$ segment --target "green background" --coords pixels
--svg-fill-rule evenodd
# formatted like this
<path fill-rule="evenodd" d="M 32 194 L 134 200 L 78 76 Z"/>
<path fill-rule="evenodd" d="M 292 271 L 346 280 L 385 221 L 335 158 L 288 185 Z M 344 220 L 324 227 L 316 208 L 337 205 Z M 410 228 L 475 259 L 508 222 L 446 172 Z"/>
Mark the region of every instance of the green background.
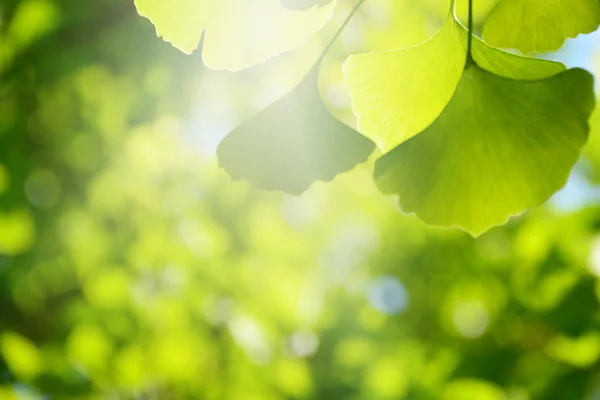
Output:
<path fill-rule="evenodd" d="M 600 399 L 600 195 L 594 184 L 600 174 L 600 140 L 594 132 L 572 177 L 572 187 L 559 198 L 475 239 L 462 231 L 429 228 L 415 217 L 399 213 L 396 198 L 381 196 L 372 180 L 373 160 L 329 183 L 318 182 L 300 197 L 264 192 L 232 180 L 216 165 L 215 146 L 229 130 L 289 90 L 302 78 L 353 4 L 341 1 L 333 21 L 301 48 L 272 61 L 235 74 L 206 70 L 198 53 L 187 56 L 157 38 L 151 23 L 137 15 L 132 1 L 3 0 L 0 12 L 0 399 L 428 399 L 459 400 Z M 443 1 L 369 0 L 337 44 L 321 70 L 321 93 L 331 112 L 349 124 L 354 124 L 340 66 L 348 54 L 385 50 L 418 43 L 432 35 L 443 23 L 448 7 Z M 594 60 L 598 49 L 581 48 L 576 40 L 554 58 Z M 475 11 L 478 31 L 494 1 L 480 1 Z"/>

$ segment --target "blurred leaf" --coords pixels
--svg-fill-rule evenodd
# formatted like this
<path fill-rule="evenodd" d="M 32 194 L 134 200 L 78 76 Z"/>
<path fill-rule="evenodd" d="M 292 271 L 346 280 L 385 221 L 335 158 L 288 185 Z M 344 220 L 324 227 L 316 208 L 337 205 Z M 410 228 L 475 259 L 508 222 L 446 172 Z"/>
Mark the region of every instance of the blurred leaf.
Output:
<path fill-rule="evenodd" d="M 101 308 L 116 308 L 128 305 L 130 279 L 125 271 L 116 267 L 114 268 L 106 268 L 98 272 L 87 278 L 84 286 L 84 290 L 89 301 L 95 306 Z"/>
<path fill-rule="evenodd" d="M 34 378 L 40 373 L 43 366 L 41 354 L 33 342 L 22 336 L 12 332 L 5 332 L 0 338 L 0 347 L 2 355 L 12 373 L 20 379 L 28 381 Z"/>
<path fill-rule="evenodd" d="M 103 376 L 108 370 L 109 365 L 107 363 L 113 347 L 111 340 L 102 330 L 95 326 L 90 324 L 82 324 L 75 327 L 69 336 L 66 344 L 68 355 L 72 363 L 77 367 L 82 369 L 86 374 L 94 376 Z"/>
<path fill-rule="evenodd" d="M 409 376 L 408 378 L 409 367 L 399 359 L 390 355 L 376 358 L 371 362 L 368 363 L 368 371 L 365 377 L 365 382 L 368 393 L 365 397 L 369 398 L 388 399 L 394 399 L 403 398 L 408 391 L 409 387 Z"/>
<path fill-rule="evenodd" d="M 462 379 L 453 381 L 447 385 L 444 395 L 444 400 L 503 400 L 507 398 L 501 389 L 491 383 L 479 380 L 471 379 Z"/>
<path fill-rule="evenodd" d="M 20 3 L 14 15 L 11 20 L 6 37 L 11 45 L 18 49 L 22 49 L 38 39 L 52 32 L 59 25 L 60 13 L 58 6 L 53 0 L 26 0 Z"/>
<path fill-rule="evenodd" d="M 15 255 L 28 251 L 35 239 L 35 228 L 33 218 L 27 211 L 19 210 L 4 215 L 0 212 L 0 254 L 9 255 Z"/>
<path fill-rule="evenodd" d="M 296 360 L 282 360 L 276 364 L 276 381 L 281 389 L 286 393 L 296 398 L 306 398 L 312 388 L 312 382 L 309 370 L 304 362 Z"/>
<path fill-rule="evenodd" d="M 148 374 L 146 371 L 148 365 L 147 356 L 141 346 L 137 345 L 133 345 L 120 350 L 116 356 L 114 361 L 115 365 L 115 379 L 121 384 L 126 387 L 135 389 L 143 386 L 144 381 L 148 379 Z"/>
<path fill-rule="evenodd" d="M 592 332 L 577 338 L 571 338 L 564 336 L 560 336 L 553 339 L 546 347 L 546 352 L 553 357 L 557 359 L 579 367 L 586 367 L 591 365 L 597 361 L 600 355 L 600 334 Z"/>

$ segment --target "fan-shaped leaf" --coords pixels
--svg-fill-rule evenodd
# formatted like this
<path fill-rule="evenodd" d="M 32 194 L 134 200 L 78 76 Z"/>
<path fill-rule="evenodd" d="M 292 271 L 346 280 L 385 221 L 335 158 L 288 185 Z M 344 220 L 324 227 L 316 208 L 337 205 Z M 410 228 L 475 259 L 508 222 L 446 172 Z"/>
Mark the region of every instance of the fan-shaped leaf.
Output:
<path fill-rule="evenodd" d="M 393 52 L 351 56 L 345 66 L 345 76 L 361 132 L 373 139 L 386 154 L 376 164 L 375 177 L 380 190 L 387 194 L 399 194 L 403 210 L 413 212 L 430 224 L 444 226 L 458 226 L 474 234 L 480 234 L 492 226 L 504 223 L 509 217 L 546 200 L 564 184 L 587 138 L 588 128 L 587 122 L 594 105 L 593 82 L 591 76 L 582 70 L 566 71 L 562 64 L 513 55 L 488 46 L 473 36 L 473 62 L 466 68 L 468 31 L 451 16 L 442 30 L 432 39 L 419 46 Z"/>
<path fill-rule="evenodd" d="M 206 31 L 203 47 L 203 60 L 209 68 L 217 69 L 239 70 L 265 60 L 300 44 L 311 34 L 319 30 L 332 15 L 336 0 L 305 2 L 297 2 L 289 0 L 170 0 L 135 0 L 138 13 L 154 23 L 158 35 L 185 53 L 191 53 L 198 47 L 202 34 Z"/>
<path fill-rule="evenodd" d="M 226 137 L 218 148 L 219 163 L 235 179 L 246 179 L 261 189 L 285 191 L 294 194 L 299 194 L 306 190 L 315 180 L 331 180 L 339 173 L 350 169 L 367 158 L 373 149 L 374 144 L 353 129 L 345 125 L 332 116 L 321 101 L 317 86 L 318 68 L 314 68 L 302 82 L 290 93 L 270 106 L 258 115 L 237 128 Z"/>
<path fill-rule="evenodd" d="M 452 97 L 464 69 L 466 54 L 467 30 L 450 15 L 443 28 L 431 39 L 421 45 L 394 51 L 350 56 L 344 65 L 345 81 L 350 93 L 353 109 L 358 119 L 359 130 L 376 143 L 383 152 L 387 152 L 424 129 L 436 119 Z M 474 38 L 473 55 L 478 64 L 484 68 L 501 76 L 512 78 L 533 79 L 553 75 L 565 69 L 561 64 L 513 55 L 485 45 L 481 40 Z"/>
<path fill-rule="evenodd" d="M 413 212 L 430 224 L 446 226 L 458 226 L 476 235 L 480 234 L 490 227 L 504 223 L 508 218 L 544 201 L 564 185 L 587 137 L 588 129 L 587 121 L 594 107 L 593 78 L 588 72 L 578 69 L 570 70 L 542 80 L 520 81 L 499 77 L 474 65 L 466 69 L 454 96 L 437 120 L 423 132 L 404 143 L 377 161 L 375 175 L 379 188 L 386 194 L 400 194 L 400 204 L 404 211 Z"/>
<path fill-rule="evenodd" d="M 484 27 L 483 34 L 485 41 L 495 46 L 506 48 L 515 48 L 525 53 L 551 51 L 560 48 L 567 38 L 573 38 L 582 33 L 590 33 L 597 29 L 600 23 L 600 0 L 502 0 L 492 12 L 488 18 Z"/>

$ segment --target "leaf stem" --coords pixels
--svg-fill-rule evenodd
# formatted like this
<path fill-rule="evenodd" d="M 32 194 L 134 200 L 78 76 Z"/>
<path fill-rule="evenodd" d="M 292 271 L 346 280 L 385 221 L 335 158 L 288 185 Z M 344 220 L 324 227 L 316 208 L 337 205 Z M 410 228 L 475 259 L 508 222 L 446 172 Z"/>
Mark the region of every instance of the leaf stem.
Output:
<path fill-rule="evenodd" d="M 475 0 L 469 0 L 468 15 L 468 34 L 467 57 L 467 66 L 471 65 L 473 62 L 472 50 L 473 32 L 473 1 Z"/>
<path fill-rule="evenodd" d="M 319 65 L 331 49 L 334 44 L 346 27 L 350 21 L 362 5 L 366 0 L 359 0 L 358 2 L 351 11 L 346 19 L 337 31 L 318 59 L 315 65 Z"/>

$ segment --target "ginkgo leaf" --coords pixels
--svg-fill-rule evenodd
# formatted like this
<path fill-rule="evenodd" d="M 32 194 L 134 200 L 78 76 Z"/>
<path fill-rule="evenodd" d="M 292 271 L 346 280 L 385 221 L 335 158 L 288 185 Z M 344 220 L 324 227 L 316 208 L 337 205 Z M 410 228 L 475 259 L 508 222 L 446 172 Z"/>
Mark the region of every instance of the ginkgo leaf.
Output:
<path fill-rule="evenodd" d="M 543 202 L 564 185 L 588 135 L 588 120 L 594 107 L 593 77 L 582 69 L 573 69 L 542 80 L 523 81 L 504 78 L 486 71 L 474 64 L 465 70 L 452 100 L 433 124 L 377 161 L 375 175 L 378 186 L 384 194 L 399 194 L 402 209 L 407 212 L 414 212 L 423 220 L 433 225 L 458 226 L 475 235 L 479 235 L 491 227 L 505 223 L 509 218 Z"/>
<path fill-rule="evenodd" d="M 559 49 L 568 38 L 573 38 L 582 33 L 589 33 L 595 31 L 600 24 L 600 0 L 502 0 L 495 8 L 488 18 L 484 27 L 483 34 L 485 41 L 495 46 L 506 48 L 515 48 L 525 53 L 549 51 Z"/>
<path fill-rule="evenodd" d="M 375 145 L 355 130 L 340 122 L 330 114 L 322 102 L 318 90 L 318 67 L 315 67 L 294 90 L 230 133 L 219 146 L 217 153 L 220 165 L 235 179 L 246 179 L 259 188 L 267 190 L 279 190 L 294 194 L 300 194 L 317 180 L 331 181 L 337 174 L 348 170 L 367 159 Z"/>
<path fill-rule="evenodd" d="M 450 99 L 461 76 L 467 49 L 463 45 L 459 26 L 451 20 L 444 25 L 440 32 L 423 44 L 396 51 L 356 55 L 350 56 L 343 66 L 345 81 L 351 97 L 353 110 L 358 119 L 358 129 L 376 143 L 381 150 L 385 153 L 428 126 L 441 112 Z"/>
<path fill-rule="evenodd" d="M 429 126 L 440 114 L 451 98 L 461 77 L 465 64 L 468 32 L 451 14 L 442 28 L 434 37 L 422 44 L 408 48 L 394 51 L 349 56 L 344 65 L 345 82 L 348 88 L 352 101 L 352 107 L 358 119 L 358 127 L 361 132 L 375 142 L 381 150 L 385 153 Z M 565 69 L 562 64 L 514 55 L 487 46 L 480 40 L 474 37 L 473 48 L 473 58 L 484 68 L 501 76 L 511 78 L 534 79 L 553 75 Z"/>
<path fill-rule="evenodd" d="M 546 200 L 564 184 L 587 138 L 589 129 L 587 121 L 594 106 L 593 78 L 583 70 L 566 71 L 562 64 L 514 55 L 488 46 L 473 36 L 471 62 L 467 63 L 468 31 L 451 15 L 439 33 L 428 41 L 418 46 L 391 52 L 350 56 L 344 67 L 346 81 L 359 122 L 359 130 L 374 141 L 386 154 L 376 162 L 375 176 L 378 186 L 384 194 L 399 194 L 402 210 L 414 213 L 429 224 L 443 226 L 457 226 L 476 235 Z"/>
<path fill-rule="evenodd" d="M 205 34 L 202 51 L 204 62 L 209 68 L 223 70 L 239 70 L 264 61 L 304 42 L 309 35 L 319 30 L 332 16 L 336 1 L 276 0 L 135 0 L 138 13 L 147 18 L 154 24 L 158 35 L 185 53 L 190 54 L 198 47 L 204 30 Z"/>

